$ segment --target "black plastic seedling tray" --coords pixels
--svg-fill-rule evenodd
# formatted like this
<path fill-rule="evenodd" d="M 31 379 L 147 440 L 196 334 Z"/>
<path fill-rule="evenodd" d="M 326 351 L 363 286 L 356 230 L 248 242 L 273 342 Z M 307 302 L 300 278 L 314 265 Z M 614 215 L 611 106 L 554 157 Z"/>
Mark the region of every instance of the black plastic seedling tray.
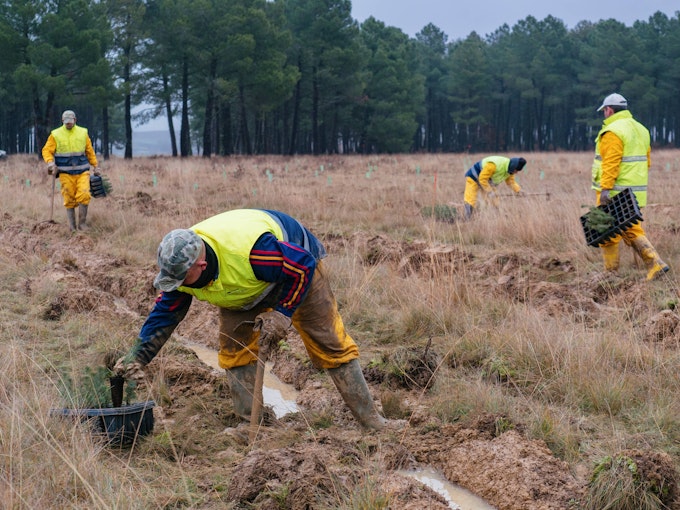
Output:
<path fill-rule="evenodd" d="M 603 232 L 599 232 L 588 227 L 586 223 L 589 213 L 582 216 L 580 218 L 587 244 L 594 247 L 598 247 L 621 233 L 636 223 L 643 220 L 641 212 L 634 194 L 629 188 L 615 195 L 608 204 L 597 207 L 614 218 L 614 226 Z"/>
<path fill-rule="evenodd" d="M 52 410 L 53 414 L 78 418 L 84 422 L 89 420 L 92 424 L 94 433 L 105 438 L 109 444 L 118 445 L 128 445 L 134 442 L 136 437 L 148 435 L 153 431 L 154 423 L 153 408 L 155 404 L 154 400 L 112 408 L 104 408 L 66 409 Z"/>

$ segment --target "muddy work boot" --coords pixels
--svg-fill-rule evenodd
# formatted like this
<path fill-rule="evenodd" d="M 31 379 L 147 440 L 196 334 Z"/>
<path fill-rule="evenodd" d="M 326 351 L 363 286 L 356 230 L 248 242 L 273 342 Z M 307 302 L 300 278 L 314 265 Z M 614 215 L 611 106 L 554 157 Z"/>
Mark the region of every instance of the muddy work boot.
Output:
<path fill-rule="evenodd" d="M 653 246 L 645 236 L 639 236 L 632 241 L 631 245 L 640 256 L 646 265 L 648 270 L 647 276 L 646 280 L 650 281 L 658 278 L 666 272 L 669 271 L 669 266 L 661 259 Z"/>
<path fill-rule="evenodd" d="M 71 209 L 66 209 L 67 217 L 69 225 L 70 230 L 72 233 L 77 231 L 76 222 L 75 209 L 73 208 L 69 208 Z"/>
<path fill-rule="evenodd" d="M 227 379 L 232 397 L 233 413 L 249 423 L 251 416 L 257 366 L 256 364 L 226 369 Z M 275 413 L 271 407 L 263 404 L 262 409 L 262 414 L 259 421 L 266 425 L 271 425 L 276 423 L 277 419 Z"/>
<path fill-rule="evenodd" d="M 471 219 L 472 217 L 473 212 L 473 208 L 470 204 L 466 203 L 464 205 L 464 217 L 466 221 Z"/>
<path fill-rule="evenodd" d="M 78 229 L 82 231 L 86 231 L 90 228 L 87 222 L 87 218 L 88 206 L 80 204 L 79 207 Z"/>
<path fill-rule="evenodd" d="M 387 422 L 376 410 L 366 382 L 357 358 L 347 363 L 340 365 L 339 367 L 327 370 L 343 399 L 350 409 L 356 420 L 365 428 L 378 430 L 382 429 L 386 426 Z"/>

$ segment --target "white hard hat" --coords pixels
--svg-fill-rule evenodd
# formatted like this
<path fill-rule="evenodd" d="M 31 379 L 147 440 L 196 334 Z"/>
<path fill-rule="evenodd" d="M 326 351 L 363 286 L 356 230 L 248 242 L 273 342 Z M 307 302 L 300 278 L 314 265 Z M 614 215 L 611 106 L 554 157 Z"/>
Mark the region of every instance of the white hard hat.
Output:
<path fill-rule="evenodd" d="M 628 104 L 626 98 L 621 95 L 622 94 L 614 93 L 609 95 L 604 99 L 602 104 L 597 110 L 598 112 L 602 110 L 607 106 L 617 106 L 627 108 Z"/>

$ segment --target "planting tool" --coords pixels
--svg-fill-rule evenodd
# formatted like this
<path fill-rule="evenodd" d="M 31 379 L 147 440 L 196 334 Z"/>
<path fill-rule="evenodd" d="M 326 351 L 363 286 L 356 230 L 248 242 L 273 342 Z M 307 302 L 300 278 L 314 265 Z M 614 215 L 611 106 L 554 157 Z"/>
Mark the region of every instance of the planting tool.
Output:
<path fill-rule="evenodd" d="M 530 196 L 544 196 L 546 197 L 546 201 L 550 199 L 550 195 L 552 195 L 548 192 L 544 192 L 528 193 L 523 192 L 519 194 L 516 193 L 499 195 L 505 197 L 513 197 L 518 198 Z"/>
<path fill-rule="evenodd" d="M 254 387 L 249 432 L 249 443 L 253 443 L 256 437 L 263 405 L 263 384 L 265 365 L 265 360 L 262 356 L 258 356 L 256 375 Z"/>
<path fill-rule="evenodd" d="M 55 190 L 56 184 L 56 170 L 53 174 L 52 183 L 51 199 L 51 203 L 50 214 L 49 223 L 56 223 L 53 219 L 54 201 Z"/>
<path fill-rule="evenodd" d="M 112 403 L 113 407 L 121 407 L 123 400 L 123 394 L 124 384 L 125 380 L 123 376 L 114 376 L 110 378 L 111 394 Z"/>

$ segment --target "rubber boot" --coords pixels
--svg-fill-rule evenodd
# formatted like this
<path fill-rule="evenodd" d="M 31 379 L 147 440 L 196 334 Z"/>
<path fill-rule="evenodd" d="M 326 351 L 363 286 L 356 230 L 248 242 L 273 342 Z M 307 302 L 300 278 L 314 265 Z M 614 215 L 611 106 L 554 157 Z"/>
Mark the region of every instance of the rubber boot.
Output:
<path fill-rule="evenodd" d="M 343 399 L 350 409 L 356 420 L 365 428 L 378 430 L 384 428 L 388 422 L 376 411 L 366 382 L 357 358 L 347 363 L 343 364 L 336 368 L 327 370 Z"/>
<path fill-rule="evenodd" d="M 67 208 L 66 211 L 70 230 L 72 233 L 77 231 L 76 222 L 75 209 L 73 208 Z"/>
<path fill-rule="evenodd" d="M 257 368 L 255 364 L 251 364 L 226 370 L 227 379 L 232 397 L 233 407 L 234 413 L 248 422 L 251 416 L 254 388 Z"/>
<path fill-rule="evenodd" d="M 470 204 L 466 203 L 464 205 L 464 210 L 465 220 L 470 220 L 472 216 L 473 212 L 473 208 Z"/>
<path fill-rule="evenodd" d="M 617 272 L 619 268 L 619 245 L 617 244 L 611 245 L 601 246 L 601 250 L 603 258 L 605 271 L 612 272 Z"/>
<path fill-rule="evenodd" d="M 89 230 L 89 227 L 87 223 L 87 218 L 88 206 L 80 204 L 79 207 L 78 230 L 85 231 Z"/>
<path fill-rule="evenodd" d="M 647 281 L 656 279 L 669 270 L 669 266 L 661 259 L 655 249 L 646 237 L 647 236 L 639 236 L 633 240 L 631 244 L 632 246 L 640 256 L 648 268 Z"/>

